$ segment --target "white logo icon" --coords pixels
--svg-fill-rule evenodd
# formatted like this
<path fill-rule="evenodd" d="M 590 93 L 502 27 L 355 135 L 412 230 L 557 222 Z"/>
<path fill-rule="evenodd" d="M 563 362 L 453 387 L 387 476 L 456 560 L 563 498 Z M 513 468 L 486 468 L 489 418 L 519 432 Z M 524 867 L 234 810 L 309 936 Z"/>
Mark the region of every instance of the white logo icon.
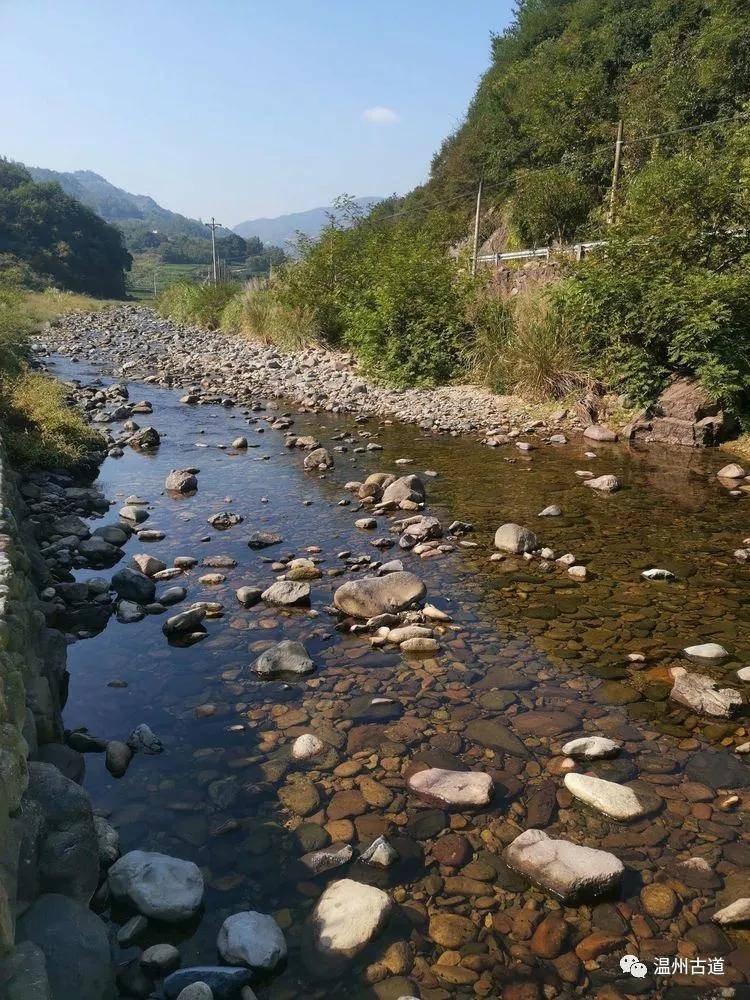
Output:
<path fill-rule="evenodd" d="M 629 973 L 636 978 L 644 978 L 647 974 L 647 966 L 639 960 L 637 956 L 628 954 L 624 956 L 620 959 L 620 968 L 625 973 Z"/>

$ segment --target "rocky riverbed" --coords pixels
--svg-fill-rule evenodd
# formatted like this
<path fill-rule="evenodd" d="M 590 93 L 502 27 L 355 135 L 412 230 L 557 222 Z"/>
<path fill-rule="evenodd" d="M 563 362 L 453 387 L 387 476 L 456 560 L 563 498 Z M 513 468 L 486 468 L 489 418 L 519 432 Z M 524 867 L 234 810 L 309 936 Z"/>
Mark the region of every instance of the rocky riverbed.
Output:
<path fill-rule="evenodd" d="M 497 429 L 495 444 L 438 437 L 408 393 L 373 401 L 351 372 L 324 392 L 316 363 L 288 362 L 232 344 L 210 359 L 193 334 L 125 309 L 122 322 L 90 317 L 51 331 L 47 345 L 79 359 L 51 358 L 53 372 L 78 381 L 70 396 L 110 438 L 94 510 L 52 509 L 42 552 L 60 582 L 43 593 L 46 613 L 70 640 L 67 744 L 101 819 L 118 835 L 92 904 L 114 934 L 119 997 L 253 997 L 506 998 L 743 996 L 750 980 L 750 833 L 746 664 L 750 662 L 747 564 L 742 558 L 745 481 L 713 454 L 638 452 L 606 440 L 561 442 L 556 426 L 523 427 L 523 415 L 440 413 L 436 429 Z M 418 429 L 374 418 L 384 411 L 423 425 Z M 75 1000 L 100 1000 L 96 982 Z"/>

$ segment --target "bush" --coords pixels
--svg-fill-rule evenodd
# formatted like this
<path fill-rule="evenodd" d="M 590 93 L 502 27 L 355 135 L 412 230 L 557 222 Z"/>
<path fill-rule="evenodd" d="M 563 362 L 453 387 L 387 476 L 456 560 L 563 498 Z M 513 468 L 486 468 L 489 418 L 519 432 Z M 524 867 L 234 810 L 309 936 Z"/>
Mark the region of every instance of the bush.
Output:
<path fill-rule="evenodd" d="M 238 292 L 237 286 L 228 282 L 197 284 L 183 281 L 170 284 L 157 298 L 157 309 L 168 318 L 177 323 L 199 326 L 211 330 L 218 329 L 221 324 L 222 315 L 229 302 Z"/>
<path fill-rule="evenodd" d="M 560 313 L 552 309 L 548 291 L 541 288 L 533 288 L 507 299 L 482 295 L 472 308 L 474 339 L 467 355 L 475 375 L 493 390 L 522 395 L 529 400 L 540 401 L 565 398 L 586 388 L 592 382 L 588 373 L 590 365 L 585 347 L 567 324 Z"/>
<path fill-rule="evenodd" d="M 606 248 L 584 261 L 556 294 L 554 305 L 570 326 L 580 329 L 591 343 L 603 381 L 640 402 L 651 401 L 673 375 L 696 376 L 708 394 L 738 412 L 746 405 L 750 381 L 750 170 L 750 124 L 671 156 L 658 155 L 636 176 Z"/>
<path fill-rule="evenodd" d="M 19 374 L 2 380 L 0 391 L 0 419 L 3 428 L 2 437 L 11 462 L 18 467 L 70 468 L 81 465 L 89 452 L 103 446 L 103 438 L 84 423 L 80 415 L 67 404 L 64 388 L 54 379 L 39 373 L 24 370 Z"/>
<path fill-rule="evenodd" d="M 286 305 L 279 301 L 275 290 L 267 288 L 258 288 L 251 285 L 232 299 L 227 305 L 222 315 L 221 328 L 227 332 L 239 334 L 266 344 L 274 344 L 282 350 L 291 351 L 303 348 L 316 339 L 316 330 L 312 310 Z"/>

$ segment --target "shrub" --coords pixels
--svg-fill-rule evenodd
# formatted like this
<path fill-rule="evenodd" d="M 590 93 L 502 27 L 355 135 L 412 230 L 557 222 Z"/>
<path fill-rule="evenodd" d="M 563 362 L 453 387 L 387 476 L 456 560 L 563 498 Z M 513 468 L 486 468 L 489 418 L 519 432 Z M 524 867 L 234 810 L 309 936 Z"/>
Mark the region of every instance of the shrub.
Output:
<path fill-rule="evenodd" d="M 301 306 L 290 306 L 280 302 L 274 289 L 256 287 L 252 285 L 229 301 L 222 315 L 221 327 L 225 331 L 242 335 L 267 344 L 274 344 L 282 350 L 289 351 L 303 348 L 316 339 L 316 328 L 312 310 Z"/>
<path fill-rule="evenodd" d="M 642 403 L 653 399 L 674 374 L 696 376 L 709 394 L 737 411 L 743 408 L 750 386 L 750 170 L 750 124 L 673 155 L 658 155 L 636 176 L 606 247 L 583 262 L 556 295 L 555 308 L 590 340 L 604 381 Z"/>
<path fill-rule="evenodd" d="M 553 309 L 547 289 L 534 288 L 506 299 L 481 294 L 471 311 L 475 335 L 467 355 L 476 377 L 496 391 L 519 394 L 530 400 L 540 401 L 562 398 L 586 388 L 592 382 L 588 373 L 590 365 L 585 347 L 569 326 L 560 312 Z"/>
<path fill-rule="evenodd" d="M 2 422 L 4 443 L 12 463 L 19 467 L 68 468 L 80 465 L 88 453 L 103 444 L 102 437 L 84 423 L 80 415 L 68 406 L 63 387 L 54 379 L 39 373 L 24 370 L 19 374 L 3 379 L 0 394 L 0 418 Z"/>
<path fill-rule="evenodd" d="M 211 330 L 219 328 L 224 309 L 237 292 L 237 286 L 229 282 L 198 284 L 182 281 L 170 285 L 157 297 L 157 308 L 165 316 L 177 323 L 200 326 Z"/>

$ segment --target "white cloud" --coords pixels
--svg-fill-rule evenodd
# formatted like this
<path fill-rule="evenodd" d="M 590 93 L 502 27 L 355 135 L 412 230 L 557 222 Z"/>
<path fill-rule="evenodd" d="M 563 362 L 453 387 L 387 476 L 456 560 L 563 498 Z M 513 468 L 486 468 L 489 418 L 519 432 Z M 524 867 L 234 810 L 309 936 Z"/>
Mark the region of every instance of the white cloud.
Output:
<path fill-rule="evenodd" d="M 364 120 L 372 124 L 379 125 L 389 125 L 398 123 L 401 119 L 399 114 L 391 108 L 383 106 L 376 106 L 364 110 L 362 116 Z"/>

